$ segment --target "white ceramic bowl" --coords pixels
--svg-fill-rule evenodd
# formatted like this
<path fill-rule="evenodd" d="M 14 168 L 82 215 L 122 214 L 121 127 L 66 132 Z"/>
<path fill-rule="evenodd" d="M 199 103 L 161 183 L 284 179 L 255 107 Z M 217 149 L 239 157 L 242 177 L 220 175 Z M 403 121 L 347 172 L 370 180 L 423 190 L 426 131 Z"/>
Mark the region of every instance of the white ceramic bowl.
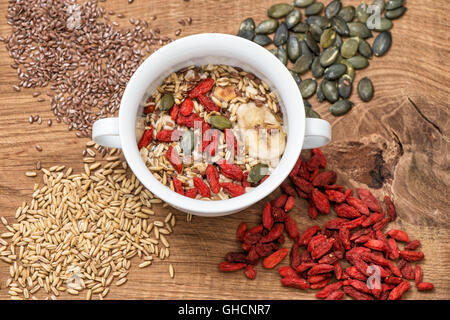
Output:
<path fill-rule="evenodd" d="M 303 100 L 297 85 L 284 65 L 271 53 L 257 44 L 239 37 L 225 34 L 198 34 L 177 40 L 161 48 L 144 61 L 131 78 L 122 97 L 118 118 L 109 118 L 98 120 L 93 127 L 93 138 L 97 143 L 109 147 L 121 147 L 131 169 L 142 184 L 158 197 L 172 206 L 182 211 L 201 216 L 218 216 L 230 214 L 245 209 L 268 195 L 282 183 L 292 169 L 302 149 L 318 147 L 328 144 L 331 138 L 331 129 L 329 123 L 320 119 L 305 119 Z M 142 113 L 142 99 L 158 87 L 169 74 L 190 65 L 205 65 L 208 64 L 222 64 L 240 67 L 265 81 L 278 96 L 287 130 L 287 142 L 285 151 L 279 164 L 266 181 L 250 192 L 238 197 L 219 201 L 205 201 L 192 199 L 175 193 L 155 179 L 142 160 L 137 147 L 136 127 L 138 118 Z"/>

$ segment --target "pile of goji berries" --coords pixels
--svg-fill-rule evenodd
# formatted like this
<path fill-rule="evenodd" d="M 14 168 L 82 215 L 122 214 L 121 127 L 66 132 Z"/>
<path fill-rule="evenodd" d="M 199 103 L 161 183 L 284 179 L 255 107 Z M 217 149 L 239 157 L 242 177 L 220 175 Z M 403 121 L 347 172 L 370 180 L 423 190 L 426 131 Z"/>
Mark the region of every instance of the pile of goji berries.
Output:
<path fill-rule="evenodd" d="M 358 198 L 353 196 L 353 190 L 336 184 L 337 176 L 335 172 L 325 170 L 326 160 L 320 149 L 313 149 L 311 158 L 307 161 L 299 158 L 289 177 L 290 182 L 286 181 L 281 185 L 282 195 L 273 201 L 265 204 L 262 215 L 262 223 L 249 229 L 244 221 L 237 229 L 237 238 L 242 244 L 243 252 L 230 252 L 225 257 L 225 262 L 220 263 L 219 269 L 225 272 L 245 269 L 245 276 L 253 280 L 256 275 L 255 266 L 261 258 L 263 267 L 269 269 L 275 268 L 289 253 L 290 265 L 278 268 L 283 286 L 301 289 L 322 289 L 315 294 L 317 298 L 332 300 L 342 299 L 346 295 L 356 299 L 372 300 L 377 299 L 398 300 L 410 287 L 408 280 L 415 280 L 417 289 L 421 291 L 430 290 L 434 287 L 432 283 L 422 281 L 422 269 L 417 263 L 414 267 L 410 264 L 424 259 L 424 253 L 415 250 L 421 245 L 419 240 L 411 241 L 405 231 L 397 230 L 382 231 L 385 226 L 396 218 L 395 206 L 387 195 L 384 199 L 386 214 L 381 204 L 367 189 L 357 189 Z M 338 217 L 328 221 L 322 228 L 317 225 L 310 227 L 300 235 L 296 223 L 288 212 L 293 206 L 297 194 L 309 201 L 309 215 L 313 220 L 319 213 L 328 214 L 333 206 Z M 293 243 L 291 249 L 279 247 L 285 242 L 284 229 Z M 400 251 L 398 243 L 405 243 L 404 248 Z"/>

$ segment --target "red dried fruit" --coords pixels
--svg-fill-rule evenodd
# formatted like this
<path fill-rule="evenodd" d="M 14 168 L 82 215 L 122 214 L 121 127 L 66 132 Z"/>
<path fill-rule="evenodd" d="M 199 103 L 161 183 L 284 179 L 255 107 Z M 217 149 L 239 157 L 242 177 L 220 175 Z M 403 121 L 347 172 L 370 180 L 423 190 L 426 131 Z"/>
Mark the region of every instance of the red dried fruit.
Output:
<path fill-rule="evenodd" d="M 286 202 L 286 201 L 288 197 L 286 194 L 281 194 L 281 195 L 276 198 L 276 199 L 272 201 L 272 206 L 275 207 L 279 208 L 283 207 Z"/>
<path fill-rule="evenodd" d="M 337 261 L 333 264 L 335 269 L 334 270 L 335 276 L 337 280 L 343 279 L 342 278 L 343 274 L 343 270 L 342 267 L 340 263 L 340 261 Z"/>
<path fill-rule="evenodd" d="M 245 272 L 245 276 L 249 279 L 254 279 L 256 276 L 256 271 L 253 265 L 247 265 Z"/>
<path fill-rule="evenodd" d="M 297 176 L 298 173 L 302 163 L 302 159 L 299 157 L 296 162 L 294 166 L 289 175 L 289 177 L 296 176 Z"/>
<path fill-rule="evenodd" d="M 294 240 L 298 239 L 299 235 L 299 233 L 296 222 L 295 221 L 291 216 L 287 215 L 284 222 L 285 224 L 285 228 L 290 238 Z"/>
<path fill-rule="evenodd" d="M 299 170 L 297 176 L 305 180 L 309 180 L 310 174 L 306 166 L 306 163 L 304 162 L 302 162 Z"/>
<path fill-rule="evenodd" d="M 190 198 L 194 198 L 196 197 L 198 192 L 197 188 L 193 187 L 195 188 L 193 188 L 186 190 L 185 195 L 185 196 Z"/>
<path fill-rule="evenodd" d="M 196 113 L 193 113 L 188 116 L 184 116 L 179 114 L 177 118 L 176 123 L 181 126 L 185 126 L 191 128 L 195 128 L 196 126 L 196 122 L 198 123 L 197 126 L 201 127 L 203 132 L 205 132 L 208 128 L 209 130 L 209 125 L 205 122 L 203 118 L 201 117 Z"/>
<path fill-rule="evenodd" d="M 284 181 L 280 186 L 281 190 L 285 193 L 293 197 L 296 197 L 297 194 L 295 190 L 289 183 L 289 182 Z"/>
<path fill-rule="evenodd" d="M 194 104 L 192 100 L 188 98 L 186 99 L 185 99 L 181 105 L 179 112 L 184 116 L 187 116 L 191 114 L 193 110 L 194 106 Z"/>
<path fill-rule="evenodd" d="M 401 230 L 391 229 L 393 230 L 389 230 L 386 234 L 392 238 L 393 238 L 398 241 L 402 242 L 406 242 L 409 243 L 410 241 L 409 237 L 406 232 L 405 232 Z"/>
<path fill-rule="evenodd" d="M 287 212 L 288 212 L 294 207 L 295 203 L 295 197 L 291 196 L 289 196 L 284 206 L 284 210 Z"/>
<path fill-rule="evenodd" d="M 260 234 L 262 233 L 264 228 L 262 224 L 258 224 L 260 225 L 257 225 L 253 227 L 248 230 L 249 233 L 256 233 Z"/>
<path fill-rule="evenodd" d="M 297 244 L 293 244 L 290 251 L 290 266 L 295 269 L 296 268 L 301 264 L 301 257 L 299 247 Z"/>
<path fill-rule="evenodd" d="M 410 285 L 409 285 L 408 281 L 402 281 L 399 285 L 392 289 L 388 297 L 388 300 L 399 300 L 406 291 L 410 289 Z"/>
<path fill-rule="evenodd" d="M 290 287 L 300 289 L 305 290 L 309 288 L 309 285 L 307 281 L 299 277 L 285 277 L 280 280 L 282 285 L 286 287 Z"/>
<path fill-rule="evenodd" d="M 153 126 L 151 126 L 150 129 L 144 131 L 144 132 L 138 144 L 138 148 L 139 150 L 144 147 L 147 147 L 150 143 L 153 137 Z"/>
<path fill-rule="evenodd" d="M 391 271 L 395 276 L 400 277 L 402 276 L 402 274 L 400 270 L 393 262 L 389 261 L 388 264 L 388 266 Z"/>
<path fill-rule="evenodd" d="M 221 187 L 228 193 L 233 197 L 235 197 L 245 194 L 245 188 L 241 185 L 235 183 L 225 182 L 226 183 L 221 183 Z"/>
<path fill-rule="evenodd" d="M 232 155 L 238 154 L 237 153 L 238 147 L 238 143 L 236 138 L 231 129 L 226 128 L 224 131 L 225 138 L 225 142 L 227 146 L 227 150 L 232 153 Z"/>
<path fill-rule="evenodd" d="M 355 219 L 344 223 L 343 222 L 342 227 L 344 227 L 349 229 L 353 229 L 358 227 L 365 221 L 367 217 L 366 216 L 362 216 L 360 217 Z"/>
<path fill-rule="evenodd" d="M 255 265 L 257 264 L 259 260 L 259 256 L 258 254 L 255 246 L 252 246 L 248 252 L 247 256 L 246 260 L 247 258 L 248 263 Z"/>
<path fill-rule="evenodd" d="M 308 275 L 310 276 L 315 275 L 326 273 L 328 273 L 334 271 L 334 267 L 333 265 L 325 264 L 316 264 L 308 271 Z"/>
<path fill-rule="evenodd" d="M 331 276 L 330 274 L 322 274 L 318 275 L 314 275 L 308 276 L 307 281 L 311 284 L 323 283 L 323 281 L 329 280 Z M 324 285 L 325 286 L 320 286 L 322 287 L 326 286 Z"/>
<path fill-rule="evenodd" d="M 216 111 L 217 113 L 220 109 L 219 106 L 215 104 L 213 100 L 212 100 L 207 96 L 203 95 L 199 95 L 197 98 L 202 106 L 204 107 L 210 112 Z"/>
<path fill-rule="evenodd" d="M 225 259 L 227 262 L 242 263 L 246 263 L 247 261 L 247 256 L 245 253 L 235 252 L 230 252 L 225 255 Z"/>
<path fill-rule="evenodd" d="M 316 208 L 323 214 L 329 214 L 330 209 L 330 205 L 328 200 L 326 196 L 323 193 L 316 189 L 315 188 L 312 192 L 312 199 Z"/>
<path fill-rule="evenodd" d="M 329 294 L 325 299 L 326 300 L 340 300 L 344 297 L 345 293 L 341 290 L 336 290 Z"/>
<path fill-rule="evenodd" d="M 178 154 L 177 150 L 171 146 L 169 146 L 167 151 L 165 154 L 165 156 L 167 159 L 178 173 L 181 173 L 183 166 L 182 161 Z"/>
<path fill-rule="evenodd" d="M 175 121 L 176 121 L 176 120 L 178 116 L 179 111 L 179 107 L 178 105 L 174 105 L 170 111 L 170 115 L 172 120 Z"/>
<path fill-rule="evenodd" d="M 341 203 L 345 201 L 345 195 L 342 193 L 338 191 L 334 190 L 325 190 L 325 193 L 330 201 L 338 203 Z"/>
<path fill-rule="evenodd" d="M 315 219 L 318 215 L 318 213 L 317 209 L 314 205 L 312 201 L 309 202 L 308 214 L 311 219 Z"/>
<path fill-rule="evenodd" d="M 220 165 L 221 172 L 224 176 L 230 179 L 238 181 L 242 181 L 243 177 L 243 173 L 242 169 L 238 166 L 234 164 L 227 163 L 226 161 L 222 161 L 218 162 L 219 167 Z"/>
<path fill-rule="evenodd" d="M 372 239 L 368 241 L 363 245 L 373 250 L 381 251 L 385 251 L 387 248 L 385 242 L 376 239 Z"/>
<path fill-rule="evenodd" d="M 320 226 L 316 225 L 309 228 L 302 234 L 297 243 L 298 243 L 299 246 L 306 245 L 308 245 L 309 242 L 314 235 L 320 230 Z"/>
<path fill-rule="evenodd" d="M 387 240 L 388 251 L 389 257 L 391 260 L 395 260 L 399 258 L 399 249 L 396 240 L 392 238 L 391 238 Z"/>
<path fill-rule="evenodd" d="M 423 252 L 418 251 L 414 251 L 404 250 L 399 252 L 400 256 L 401 257 L 405 260 L 411 262 L 423 260 L 424 256 Z"/>
<path fill-rule="evenodd" d="M 272 207 L 270 202 L 266 202 L 266 203 L 263 210 L 262 217 L 262 221 L 263 225 L 267 230 L 271 230 L 272 227 L 274 222 L 272 214 Z"/>
<path fill-rule="evenodd" d="M 220 271 L 225 272 L 231 272 L 239 270 L 244 268 L 248 265 L 244 263 L 237 263 L 225 262 L 221 262 L 219 266 Z"/>
<path fill-rule="evenodd" d="M 284 249 L 280 249 L 264 259 L 262 263 L 263 267 L 269 269 L 273 268 L 281 262 L 287 255 L 289 251 L 289 249 L 287 248 L 282 248 Z"/>
<path fill-rule="evenodd" d="M 298 276 L 295 270 L 290 266 L 283 266 L 278 269 L 279 274 L 283 277 L 290 277 L 288 278 L 294 277 L 298 277 Z"/>
<path fill-rule="evenodd" d="M 345 273 L 351 278 L 360 280 L 365 281 L 367 278 L 367 276 L 360 272 L 355 266 L 352 266 L 345 269 Z"/>
<path fill-rule="evenodd" d="M 148 114 L 154 112 L 154 111 L 156 107 L 156 106 L 157 105 L 153 104 L 151 105 L 150 105 L 144 108 L 143 111 L 144 114 Z"/>
<path fill-rule="evenodd" d="M 284 222 L 285 218 L 286 218 L 286 214 L 284 210 L 280 208 L 272 207 L 272 216 L 273 214 L 274 221 L 279 222 Z"/>
<path fill-rule="evenodd" d="M 241 243 L 244 239 L 244 237 L 247 231 L 247 224 L 245 222 L 241 222 L 237 229 L 237 233 L 236 234 L 237 238 Z"/>
<path fill-rule="evenodd" d="M 318 262 L 320 264 L 333 264 L 339 259 L 335 253 L 336 252 L 332 252 L 322 257 Z M 335 243 L 337 243 L 336 241 Z"/>
<path fill-rule="evenodd" d="M 326 190 L 333 190 L 343 193 L 345 192 L 345 190 L 344 186 L 340 185 L 339 185 L 333 184 L 335 185 L 326 185 L 322 187 Z"/>
<path fill-rule="evenodd" d="M 346 198 L 346 202 L 351 206 L 358 210 L 361 214 L 368 215 L 369 215 L 369 209 L 365 203 L 361 200 L 352 196 L 350 196 Z"/>
<path fill-rule="evenodd" d="M 278 223 L 274 225 L 273 226 L 267 235 L 264 236 L 261 240 L 262 243 L 266 243 L 274 241 L 280 237 L 281 236 L 284 229 L 284 228 L 283 224 L 279 223 Z"/>
<path fill-rule="evenodd" d="M 342 218 L 347 218 L 352 219 L 360 217 L 362 215 L 356 209 L 344 203 L 340 203 L 335 205 L 335 209 L 337 216 L 341 217 Z"/>
<path fill-rule="evenodd" d="M 248 181 L 248 177 L 249 173 L 248 171 L 243 173 L 243 178 L 241 182 L 241 184 L 244 188 L 249 187 L 251 187 L 251 183 Z"/>
<path fill-rule="evenodd" d="M 313 178 L 310 178 L 312 182 L 313 186 L 317 187 L 322 186 L 328 185 L 332 185 L 336 182 L 337 178 L 337 176 L 335 172 L 330 170 L 328 171 L 324 171 L 318 174 Z"/>
<path fill-rule="evenodd" d="M 380 221 L 374 224 L 372 228 L 375 231 L 383 229 L 385 225 L 389 222 L 389 218 L 385 218 Z"/>
<path fill-rule="evenodd" d="M 422 282 L 420 283 L 416 286 L 419 291 L 426 291 L 433 290 L 434 286 L 432 283 L 428 282 Z"/>
<path fill-rule="evenodd" d="M 404 250 L 414 250 L 418 248 L 421 244 L 420 240 L 414 240 L 407 244 L 404 248 Z"/>
<path fill-rule="evenodd" d="M 182 195 L 184 195 L 184 190 L 182 184 L 182 182 L 178 179 L 176 177 L 172 177 L 174 178 L 172 179 L 175 191 L 176 192 Z"/>
<path fill-rule="evenodd" d="M 360 199 L 367 205 L 370 210 L 377 212 L 381 212 L 382 210 L 380 202 L 375 198 L 369 190 L 359 188 L 358 190 L 357 188 L 357 193 Z"/>
<path fill-rule="evenodd" d="M 374 300 L 374 299 L 371 295 L 361 292 L 357 290 L 351 286 L 344 286 L 343 289 L 344 293 L 357 300 Z"/>
<path fill-rule="evenodd" d="M 423 278 L 423 274 L 422 269 L 417 263 L 415 266 L 414 274 L 414 278 L 416 285 L 417 285 L 422 282 Z"/>
<path fill-rule="evenodd" d="M 372 292 L 365 282 L 359 280 L 353 279 L 349 279 L 351 280 L 347 280 L 349 285 L 356 289 L 357 290 L 368 294 L 372 294 Z"/>
<path fill-rule="evenodd" d="M 205 171 L 207 179 L 208 182 L 211 188 L 212 192 L 216 193 L 216 194 L 220 192 L 221 188 L 219 180 L 219 174 L 215 166 L 211 164 L 209 164 L 206 169 Z"/>
<path fill-rule="evenodd" d="M 156 135 L 156 139 L 159 141 L 164 142 L 169 142 L 178 141 L 183 134 L 184 133 L 180 130 L 162 130 Z"/>
<path fill-rule="evenodd" d="M 350 241 L 350 232 L 348 228 L 340 228 L 339 231 L 339 239 L 346 250 L 350 250 L 351 246 Z"/>
<path fill-rule="evenodd" d="M 329 252 L 333 245 L 333 242 L 327 239 L 321 242 L 314 246 L 310 253 L 311 253 L 311 257 L 314 259 L 318 259 L 324 255 Z"/>
<path fill-rule="evenodd" d="M 202 152 L 206 152 L 207 155 L 214 156 L 218 148 L 219 132 L 218 130 L 214 129 L 205 132 L 203 138 L 201 150 Z"/>
<path fill-rule="evenodd" d="M 311 194 L 314 188 L 311 183 L 304 179 L 300 177 L 295 176 L 291 176 L 290 178 L 293 183 L 303 192 L 306 194 Z"/>
<path fill-rule="evenodd" d="M 361 225 L 363 227 L 368 227 L 380 221 L 384 218 L 384 213 L 373 213 L 369 215 Z"/>
<path fill-rule="evenodd" d="M 208 92 L 211 90 L 215 82 L 213 79 L 209 78 L 200 82 L 189 92 L 188 97 L 191 98 L 195 98 Z"/>
<path fill-rule="evenodd" d="M 328 278 L 319 282 L 312 283 L 310 284 L 310 288 L 315 290 L 316 289 L 320 289 L 325 287 L 330 282 L 331 278 Z"/>
<path fill-rule="evenodd" d="M 398 277 L 389 276 L 391 277 L 386 277 L 384 280 L 384 281 L 386 284 L 390 284 L 397 285 L 402 282 L 402 278 Z"/>
<path fill-rule="evenodd" d="M 390 221 L 394 221 L 396 217 L 396 210 L 394 205 L 392 201 L 389 196 L 385 196 L 384 198 L 385 206 L 386 204 L 387 213 L 390 218 Z"/>
<path fill-rule="evenodd" d="M 307 162 L 307 167 L 309 171 L 313 171 L 318 168 L 325 168 L 327 164 L 326 158 L 325 157 L 323 153 L 320 148 L 316 148 L 311 150 L 312 155 L 311 159 Z"/>
<path fill-rule="evenodd" d="M 194 185 L 198 190 L 198 191 L 202 197 L 207 197 L 207 198 L 211 197 L 210 189 L 202 179 L 198 177 L 194 177 L 193 180 Z"/>
<path fill-rule="evenodd" d="M 308 180 L 311 182 L 312 182 L 319 173 L 319 169 L 318 168 L 314 170 L 310 176 Z"/>

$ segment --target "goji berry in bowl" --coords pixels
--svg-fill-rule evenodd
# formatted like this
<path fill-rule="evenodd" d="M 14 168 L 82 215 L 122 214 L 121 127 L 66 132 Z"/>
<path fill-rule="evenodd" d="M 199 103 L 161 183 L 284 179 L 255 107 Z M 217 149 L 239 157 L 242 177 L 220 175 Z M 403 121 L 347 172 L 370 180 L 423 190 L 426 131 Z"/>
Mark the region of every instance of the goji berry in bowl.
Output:
<path fill-rule="evenodd" d="M 328 144 L 331 138 L 331 128 L 328 122 L 320 119 L 305 118 L 303 100 L 297 85 L 288 70 L 275 56 L 255 43 L 236 36 L 221 34 L 199 34 L 177 40 L 163 47 L 147 58 L 130 79 L 122 97 L 118 118 L 108 118 L 99 120 L 94 123 L 92 137 L 101 146 L 122 148 L 126 160 L 133 172 L 146 188 L 173 207 L 188 213 L 205 216 L 218 216 L 230 214 L 243 210 L 267 196 L 283 182 L 294 166 L 302 149 L 316 148 Z M 156 179 L 142 158 L 139 149 L 147 146 L 154 137 L 153 130 L 147 130 L 143 133 L 140 123 L 143 114 L 154 111 L 155 106 L 145 105 L 145 101 L 163 82 L 169 75 L 194 65 L 195 66 L 220 65 L 232 66 L 253 75 L 265 82 L 277 97 L 284 121 L 283 126 L 287 136 L 284 151 L 278 165 L 264 181 L 247 193 L 237 189 L 232 182 L 220 184 L 222 188 L 234 197 L 226 200 L 210 201 L 195 199 L 194 188 L 181 192 L 182 184 L 174 178 L 172 189 L 164 185 Z M 206 198 L 211 190 L 203 187 L 208 176 L 214 177 L 211 167 L 208 174 L 205 169 L 206 180 L 199 177 L 192 182 L 195 187 L 195 193 L 201 190 Z M 169 117 L 179 114 L 191 114 L 193 107 L 190 102 L 180 103 Z M 173 150 L 168 148 L 165 155 L 175 171 L 183 170 Z M 211 84 L 205 83 L 202 88 L 192 94 L 192 99 L 198 99 L 203 106 L 207 107 L 210 102 L 200 93 Z M 158 132 L 160 141 L 168 140 L 168 134 Z M 165 105 L 174 106 L 168 96 L 164 101 Z M 233 168 L 225 168 L 224 173 L 228 170 L 232 173 Z M 218 186 L 209 186 L 216 190 Z M 210 109 L 215 107 L 210 103 Z"/>

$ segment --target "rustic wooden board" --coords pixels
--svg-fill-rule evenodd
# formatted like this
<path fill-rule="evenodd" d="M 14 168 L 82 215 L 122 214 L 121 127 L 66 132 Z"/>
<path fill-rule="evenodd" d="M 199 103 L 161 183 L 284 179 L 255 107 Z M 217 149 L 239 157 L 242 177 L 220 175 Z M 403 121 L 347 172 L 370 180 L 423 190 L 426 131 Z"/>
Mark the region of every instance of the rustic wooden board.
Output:
<path fill-rule="evenodd" d="M 433 282 L 437 288 L 432 293 L 418 293 L 414 287 L 404 297 L 410 299 L 448 299 L 450 295 L 449 183 L 450 179 L 448 153 L 449 133 L 450 31 L 445 0 L 409 0 L 407 14 L 393 24 L 393 48 L 383 59 L 372 59 L 370 68 L 357 73 L 356 81 L 365 76 L 370 76 L 376 89 L 375 99 L 365 105 L 354 95 L 355 109 L 347 116 L 337 119 L 328 113 L 328 105 L 312 101 L 313 106 L 322 116 L 333 124 L 333 143 L 324 149 L 331 167 L 339 173 L 340 183 L 353 187 L 371 185 L 375 194 L 380 198 L 385 194 L 391 195 L 398 209 L 398 220 L 391 225 L 406 230 L 413 239 L 420 239 L 426 258 L 421 264 L 424 270 L 425 280 Z M 194 217 L 191 222 L 186 222 L 185 215 L 174 210 L 161 209 L 159 215 L 164 216 L 171 210 L 179 220 L 171 239 L 171 255 L 168 261 L 158 261 L 144 270 L 138 269 L 134 260 L 128 282 L 120 287 L 113 286 L 107 298 L 118 299 L 314 299 L 313 291 L 302 291 L 280 287 L 278 272 L 258 269 L 258 277 L 253 281 L 245 280 L 242 273 L 227 274 L 219 273 L 217 266 L 227 251 L 239 249 L 235 236 L 236 227 L 243 220 L 252 223 L 257 221 L 263 202 L 232 216 L 217 218 Z M 34 182 L 40 179 L 24 177 L 24 172 L 33 168 L 38 159 L 46 167 L 61 164 L 82 170 L 81 155 L 86 139 L 79 139 L 63 125 L 55 123 L 52 127 L 27 123 L 28 116 L 39 114 L 44 120 L 53 119 L 48 101 L 39 103 L 31 96 L 32 90 L 13 91 L 12 87 L 17 81 L 16 72 L 8 66 L 11 62 L 3 45 L 0 45 L 0 156 L 0 214 L 12 222 L 15 210 L 23 201 L 29 201 Z M 266 9 L 278 0 L 245 1 L 241 0 L 216 1 L 212 0 L 136 0 L 129 6 L 127 0 L 109 0 L 102 4 L 108 9 L 139 19 L 149 19 L 153 14 L 158 17 L 154 25 L 160 27 L 162 35 L 172 35 L 180 27 L 176 20 L 190 16 L 194 19 L 192 26 L 184 27 L 181 36 L 204 32 L 236 33 L 240 21 L 252 15 L 257 23 L 264 18 Z M 314 224 L 323 224 L 327 217 L 312 221 L 307 217 L 306 202 L 298 199 L 292 214 L 302 231 Z M 8 266 L 0 262 L 0 299 L 9 298 L 4 288 L 9 272 Z M 5 36 L 10 30 L 3 16 L 0 20 L 0 35 Z M 176 276 L 171 280 L 168 273 L 169 262 L 175 266 Z M 0 12 L 6 13 L 8 0 L 0 0 Z M 41 154 L 32 147 L 38 143 L 44 150 Z M 359 5 L 359 1 L 343 0 L 345 4 Z M 62 298 L 74 298 L 63 294 Z"/>

